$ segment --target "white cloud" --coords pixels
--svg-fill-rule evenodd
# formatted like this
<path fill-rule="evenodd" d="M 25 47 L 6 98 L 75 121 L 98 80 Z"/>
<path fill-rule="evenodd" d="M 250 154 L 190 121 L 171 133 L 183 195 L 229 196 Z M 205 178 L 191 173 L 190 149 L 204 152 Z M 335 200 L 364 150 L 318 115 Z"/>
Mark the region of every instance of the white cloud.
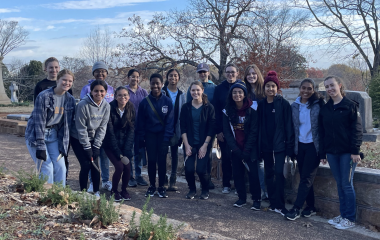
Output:
<path fill-rule="evenodd" d="M 164 0 L 83 0 L 79 1 L 68 1 L 57 3 L 47 4 L 41 5 L 48 8 L 59 9 L 100 9 L 117 7 L 122 6 L 128 6 L 146 2 L 153 2 L 166 1 Z"/>
<path fill-rule="evenodd" d="M 52 25 L 48 25 L 50 26 L 47 26 L 47 30 L 48 30 L 56 28 Z"/>
<path fill-rule="evenodd" d="M 18 9 L 14 9 L 4 8 L 0 8 L 0 13 L 7 13 L 16 12 L 20 12 L 20 10 Z"/>

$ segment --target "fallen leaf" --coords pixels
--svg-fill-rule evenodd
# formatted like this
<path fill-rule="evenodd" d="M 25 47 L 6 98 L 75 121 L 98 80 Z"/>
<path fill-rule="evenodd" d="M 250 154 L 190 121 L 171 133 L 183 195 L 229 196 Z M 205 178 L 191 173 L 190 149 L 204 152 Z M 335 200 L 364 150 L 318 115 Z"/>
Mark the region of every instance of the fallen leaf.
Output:
<path fill-rule="evenodd" d="M 303 223 L 303 226 L 307 228 L 314 226 L 310 223 Z"/>

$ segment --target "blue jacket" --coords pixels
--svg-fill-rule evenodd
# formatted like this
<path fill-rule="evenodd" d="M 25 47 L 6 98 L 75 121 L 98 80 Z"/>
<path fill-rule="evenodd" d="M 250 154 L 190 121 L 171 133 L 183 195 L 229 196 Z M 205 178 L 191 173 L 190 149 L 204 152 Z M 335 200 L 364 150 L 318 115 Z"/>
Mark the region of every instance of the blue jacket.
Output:
<path fill-rule="evenodd" d="M 35 146 L 36 146 L 37 150 L 46 150 L 45 141 L 45 130 L 46 124 L 51 118 L 54 114 L 54 100 L 53 96 L 55 87 L 47 89 L 43 91 L 37 96 L 32 114 L 28 121 L 27 126 L 25 133 L 25 139 L 27 140 Z M 65 95 L 65 110 L 63 118 L 64 122 L 63 126 L 58 131 L 58 143 L 59 151 L 67 155 L 68 151 L 69 139 L 69 133 L 71 126 L 74 114 L 75 108 L 75 99 L 70 93 L 66 92 Z"/>
<path fill-rule="evenodd" d="M 216 85 L 210 80 L 207 82 L 202 82 L 202 84 L 204 88 L 204 92 L 207 96 L 210 103 L 214 102 L 213 101 L 214 91 L 215 91 Z M 190 92 L 190 87 L 187 92 L 187 97 L 186 102 L 192 101 L 191 93 Z"/>
<path fill-rule="evenodd" d="M 223 132 L 223 109 L 225 108 L 228 95 L 231 85 L 227 80 L 226 80 L 222 82 L 222 83 L 215 87 L 213 101 L 211 102 L 214 107 L 215 111 L 216 126 L 215 130 L 216 134 Z M 237 82 L 241 82 L 242 81 L 238 79 L 235 83 Z"/>
<path fill-rule="evenodd" d="M 168 142 L 174 134 L 174 116 L 173 105 L 171 99 L 161 93 L 158 99 L 150 94 L 148 96 L 164 124 L 163 126 L 150 106 L 146 98 L 143 99 L 139 105 L 137 118 L 136 125 L 136 133 L 135 142 L 137 146 L 140 141 L 144 140 L 146 132 L 154 132 L 152 133 L 164 132 L 164 137 L 163 142 Z"/>

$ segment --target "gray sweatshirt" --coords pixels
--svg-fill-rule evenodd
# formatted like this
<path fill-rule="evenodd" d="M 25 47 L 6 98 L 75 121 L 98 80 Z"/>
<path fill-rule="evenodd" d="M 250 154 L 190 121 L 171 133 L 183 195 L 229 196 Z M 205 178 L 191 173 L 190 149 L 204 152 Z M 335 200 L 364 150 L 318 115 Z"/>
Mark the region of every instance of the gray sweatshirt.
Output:
<path fill-rule="evenodd" d="M 93 101 L 88 93 L 77 105 L 75 111 L 75 124 L 73 124 L 70 132 L 71 136 L 79 140 L 79 142 L 83 145 L 84 149 L 88 149 L 92 147 L 90 141 L 93 141 L 95 147 L 100 148 L 104 139 L 106 131 L 108 120 L 109 122 L 110 107 L 109 103 L 103 100 L 102 101 L 99 106 Z"/>

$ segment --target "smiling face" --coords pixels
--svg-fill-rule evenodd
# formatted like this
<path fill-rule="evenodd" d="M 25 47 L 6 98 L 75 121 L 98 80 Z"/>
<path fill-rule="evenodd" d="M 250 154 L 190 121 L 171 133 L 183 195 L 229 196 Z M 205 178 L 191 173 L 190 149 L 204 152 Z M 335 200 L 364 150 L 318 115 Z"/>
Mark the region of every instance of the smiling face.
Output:
<path fill-rule="evenodd" d="M 46 73 L 47 71 L 47 78 L 50 80 L 56 80 L 57 78 L 58 72 L 59 74 L 60 68 L 59 63 L 57 61 L 53 61 L 48 63 L 46 68 L 45 71 Z"/>
<path fill-rule="evenodd" d="M 276 96 L 277 92 L 278 91 L 277 86 L 274 82 L 270 81 L 265 84 L 265 95 L 268 97 L 272 97 Z"/>
<path fill-rule="evenodd" d="M 250 68 L 250 69 L 246 77 L 247 81 L 251 84 L 255 84 L 257 82 L 258 78 L 258 77 L 257 73 L 256 73 L 254 68 Z"/>
<path fill-rule="evenodd" d="M 340 84 L 334 79 L 336 78 L 330 78 L 324 82 L 325 86 L 325 89 L 327 93 L 331 98 L 338 97 L 342 97 L 341 91 L 340 90 L 342 86 L 342 84 Z"/>
<path fill-rule="evenodd" d="M 202 95 L 204 91 L 200 86 L 194 84 L 191 86 L 191 90 L 190 90 L 192 98 L 195 100 L 198 100 L 202 98 Z"/>
<path fill-rule="evenodd" d="M 69 74 L 65 74 L 57 80 L 57 88 L 60 89 L 65 92 L 69 90 L 72 87 L 73 83 L 73 76 L 72 76 Z"/>
<path fill-rule="evenodd" d="M 116 95 L 116 99 L 119 105 L 124 106 L 126 105 L 130 98 L 128 91 L 124 89 L 120 89 L 122 90 L 117 91 Z"/>
<path fill-rule="evenodd" d="M 207 71 L 199 71 L 198 74 L 199 80 L 202 82 L 207 82 L 208 80 L 209 72 Z"/>
<path fill-rule="evenodd" d="M 177 85 L 177 84 L 179 80 L 179 75 L 177 71 L 172 71 L 168 76 L 168 81 L 170 85 Z"/>
<path fill-rule="evenodd" d="M 93 101 L 97 103 L 98 104 L 103 100 L 106 94 L 106 92 L 105 88 L 101 85 L 96 85 L 92 91 L 91 92 L 92 98 L 93 96 Z"/>
<path fill-rule="evenodd" d="M 236 80 L 238 75 L 238 71 L 235 67 L 231 66 L 230 66 L 226 68 L 225 72 L 227 80 L 230 83 L 234 83 Z"/>
<path fill-rule="evenodd" d="M 152 94 L 152 95 L 156 96 L 159 96 L 161 92 L 162 84 L 161 80 L 159 78 L 155 77 L 150 80 L 150 87 Z"/>
<path fill-rule="evenodd" d="M 241 102 L 243 101 L 245 97 L 244 95 L 244 91 L 240 88 L 234 88 L 232 91 L 232 99 L 237 103 Z"/>
<path fill-rule="evenodd" d="M 94 76 L 96 80 L 100 80 L 104 81 L 106 78 L 108 74 L 106 69 L 96 69 L 93 73 Z"/>
<path fill-rule="evenodd" d="M 300 95 L 302 99 L 307 100 L 311 97 L 314 93 L 313 85 L 309 82 L 304 82 L 300 87 Z"/>
<path fill-rule="evenodd" d="M 138 85 L 139 81 L 139 73 L 136 71 L 134 72 L 128 77 L 130 86 L 134 86 Z"/>

